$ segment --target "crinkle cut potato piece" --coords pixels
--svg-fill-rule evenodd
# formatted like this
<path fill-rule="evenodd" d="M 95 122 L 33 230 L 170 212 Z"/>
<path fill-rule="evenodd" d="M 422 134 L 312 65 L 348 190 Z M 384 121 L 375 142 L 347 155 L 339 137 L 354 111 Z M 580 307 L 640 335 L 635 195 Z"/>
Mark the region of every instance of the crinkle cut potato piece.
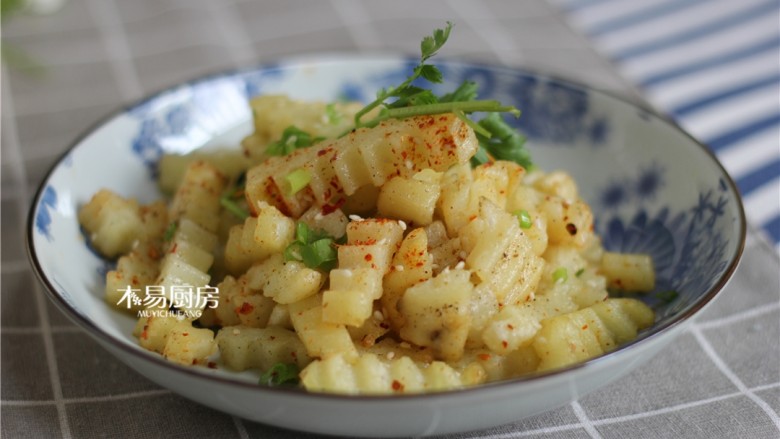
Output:
<path fill-rule="evenodd" d="M 295 218 L 299 217 L 313 204 L 321 206 L 324 214 L 337 209 L 346 201 L 346 196 L 354 194 L 359 188 L 368 185 L 380 187 L 390 178 L 396 176 L 409 177 L 425 169 L 432 169 L 439 172 L 447 170 L 451 165 L 467 162 L 476 152 L 478 144 L 475 134 L 464 121 L 452 114 L 419 116 L 398 120 L 394 119 L 381 122 L 377 127 L 358 129 L 340 138 L 324 141 L 309 148 L 299 149 L 286 156 L 270 158 L 248 171 L 245 195 L 250 208 L 254 211 L 259 202 L 266 202 L 275 206 L 284 213 Z M 307 189 L 291 194 L 285 176 L 298 169 L 306 170 L 311 179 Z"/>

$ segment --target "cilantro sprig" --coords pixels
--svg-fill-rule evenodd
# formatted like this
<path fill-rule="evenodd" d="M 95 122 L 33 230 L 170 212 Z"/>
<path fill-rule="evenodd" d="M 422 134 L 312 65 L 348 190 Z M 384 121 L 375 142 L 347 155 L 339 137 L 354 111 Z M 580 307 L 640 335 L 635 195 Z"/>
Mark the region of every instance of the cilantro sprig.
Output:
<path fill-rule="evenodd" d="M 310 268 L 328 271 L 336 267 L 338 254 L 336 246 L 337 240 L 323 232 L 312 229 L 306 224 L 302 222 L 298 222 L 296 226 L 295 240 L 285 249 L 284 256 L 286 261 L 298 261 Z"/>
<path fill-rule="evenodd" d="M 428 100 L 434 95 L 429 91 L 411 85 L 419 76 L 433 83 L 441 83 L 443 79 L 441 71 L 434 65 L 426 64 L 427 60 L 434 56 L 448 40 L 453 25 L 448 21 L 445 29 L 436 29 L 431 36 L 424 37 L 420 45 L 421 53 L 420 62 L 413 70 L 412 74 L 399 86 L 380 89 L 377 94 L 376 99 L 357 112 L 354 118 L 355 128 L 370 126 L 371 122 L 365 123 L 361 120 L 367 113 L 384 104 L 387 99 L 395 97 L 400 99 L 402 104 L 397 104 L 395 108 L 400 107 L 404 103 L 413 101 L 415 96 Z"/>
<path fill-rule="evenodd" d="M 455 92 L 439 97 L 430 90 L 414 85 L 414 81 L 421 78 L 433 84 L 443 83 L 443 75 L 439 68 L 426 62 L 438 52 L 448 39 L 452 28 L 452 23 L 448 22 L 444 29 L 436 29 L 431 36 L 426 36 L 421 43 L 420 63 L 412 69 L 412 73 L 398 86 L 380 89 L 375 99 L 355 114 L 353 129 L 365 127 L 370 128 L 385 120 L 405 118 L 415 116 L 454 113 L 486 137 L 490 137 L 491 133 L 483 129 L 464 116 L 476 112 L 508 112 L 518 117 L 520 113 L 515 107 L 502 105 L 498 100 L 476 100 L 476 85 L 472 82 L 464 82 Z M 379 113 L 366 121 L 364 116 L 379 107 Z"/>
<path fill-rule="evenodd" d="M 439 68 L 428 62 L 447 42 L 453 26 L 449 21 L 444 29 L 436 29 L 431 35 L 424 37 L 420 45 L 420 60 L 411 73 L 400 85 L 379 89 L 374 100 L 355 113 L 353 126 L 343 132 L 342 136 L 358 128 L 371 128 L 388 119 L 401 119 L 415 116 L 453 113 L 475 130 L 480 146 L 471 161 L 473 167 L 494 160 L 510 160 L 528 168 L 533 166 L 529 152 L 525 147 L 525 138 L 499 114 L 508 113 L 518 118 L 520 111 L 515 107 L 502 105 L 498 100 L 477 100 L 478 88 L 474 81 L 465 81 L 453 92 L 438 96 L 429 89 L 415 85 L 415 81 L 421 79 L 433 84 L 443 83 L 443 74 Z M 321 140 L 291 125 L 284 132 L 282 138 L 268 147 L 268 155 L 286 155 L 298 148 L 308 147 Z M 325 117 L 334 125 L 340 122 L 334 105 L 330 104 L 326 109 Z M 478 122 L 471 120 L 468 115 L 481 112 L 489 114 Z"/>
<path fill-rule="evenodd" d="M 437 67 L 426 62 L 442 48 L 449 37 L 453 23 L 447 22 L 445 29 L 436 29 L 431 36 L 426 36 L 421 43 L 420 61 L 409 76 L 398 86 L 381 89 L 377 94 L 376 99 L 357 112 L 354 119 L 354 128 L 372 127 L 387 119 L 447 113 L 454 113 L 474 130 L 479 141 L 480 146 L 472 161 L 473 167 L 495 159 L 513 161 L 527 168 L 532 166 L 531 156 L 525 146 L 525 137 L 504 120 L 499 113 L 508 113 L 518 118 L 520 111 L 512 106 L 506 106 L 495 100 L 477 100 L 478 90 L 477 84 L 472 81 L 465 81 L 453 92 L 438 97 L 430 90 L 414 85 L 415 81 L 421 78 L 433 84 L 437 84 L 443 82 L 443 75 Z M 477 123 L 466 116 L 476 112 L 490 113 Z M 363 120 L 365 115 L 379 107 L 379 113 L 371 119 Z"/>

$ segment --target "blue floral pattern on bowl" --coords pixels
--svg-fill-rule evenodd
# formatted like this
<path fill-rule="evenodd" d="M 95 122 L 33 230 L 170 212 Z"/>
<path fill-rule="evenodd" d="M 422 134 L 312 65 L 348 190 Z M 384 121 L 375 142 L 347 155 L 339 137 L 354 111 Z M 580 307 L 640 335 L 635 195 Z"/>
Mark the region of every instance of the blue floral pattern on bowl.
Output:
<path fill-rule="evenodd" d="M 50 209 L 56 208 L 57 200 L 57 193 L 55 188 L 50 185 L 47 185 L 44 190 L 40 200 L 40 207 L 35 218 L 36 231 L 50 241 L 53 239 L 50 232 L 50 227 L 52 220 L 52 216 Z"/>

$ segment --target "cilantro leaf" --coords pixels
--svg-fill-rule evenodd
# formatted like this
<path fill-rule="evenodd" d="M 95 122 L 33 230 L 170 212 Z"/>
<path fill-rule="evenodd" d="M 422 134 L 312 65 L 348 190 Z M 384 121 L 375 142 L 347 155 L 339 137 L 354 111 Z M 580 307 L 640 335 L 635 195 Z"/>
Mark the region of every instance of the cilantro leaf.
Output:
<path fill-rule="evenodd" d="M 285 249 L 284 254 L 285 260 L 303 262 L 308 268 L 317 268 L 328 271 L 334 268 L 337 262 L 337 257 L 336 240 L 332 237 L 323 232 L 311 229 L 308 225 L 302 222 L 298 222 L 296 226 L 296 232 L 294 241 Z"/>
<path fill-rule="evenodd" d="M 301 247 L 301 255 L 303 263 L 308 267 L 313 268 L 320 268 L 326 271 L 328 271 L 334 268 L 337 262 L 337 252 L 333 246 L 334 242 L 332 238 L 325 238 L 312 242 L 311 244 Z"/>
<path fill-rule="evenodd" d="M 435 83 L 441 83 L 443 80 L 443 75 L 441 71 L 434 65 L 430 65 L 422 64 L 415 69 L 417 75 L 425 79 L 430 82 Z"/>
<path fill-rule="evenodd" d="M 525 137 L 512 127 L 497 113 L 491 113 L 477 123 L 491 133 L 490 137 L 477 134 L 480 145 L 490 155 L 495 159 L 511 161 L 517 163 L 526 168 L 531 168 L 533 165 L 529 151 L 525 147 Z"/>
<path fill-rule="evenodd" d="M 385 105 L 385 109 L 403 108 L 405 107 L 432 104 L 439 102 L 438 98 L 429 90 L 416 87 L 409 87 L 399 94 L 399 96 L 397 100 L 391 103 Z"/>
<path fill-rule="evenodd" d="M 453 25 L 451 22 L 447 22 L 445 29 L 435 29 L 432 36 L 428 36 L 424 37 L 421 43 L 421 60 L 423 63 L 437 53 L 446 42 L 449 37 Z"/>
<path fill-rule="evenodd" d="M 455 91 L 442 95 L 439 99 L 440 102 L 463 102 L 475 100 L 477 96 L 478 86 L 474 81 L 464 81 Z"/>
<path fill-rule="evenodd" d="M 310 134 L 292 125 L 289 126 L 283 131 L 281 139 L 267 146 L 265 153 L 271 156 L 285 156 L 297 149 L 308 147 L 324 139 L 321 137 L 314 137 Z"/>

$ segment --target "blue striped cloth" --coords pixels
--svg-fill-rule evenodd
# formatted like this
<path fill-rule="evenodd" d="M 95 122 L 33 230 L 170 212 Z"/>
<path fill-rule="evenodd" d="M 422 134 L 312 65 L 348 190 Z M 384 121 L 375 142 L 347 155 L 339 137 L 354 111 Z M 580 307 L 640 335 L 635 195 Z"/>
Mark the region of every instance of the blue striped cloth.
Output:
<path fill-rule="evenodd" d="M 736 182 L 742 194 L 749 223 L 761 230 L 780 253 L 780 0 L 551 0 L 564 11 L 573 25 L 581 30 L 604 55 L 613 61 L 621 73 L 641 90 L 650 103 L 671 116 L 682 126 L 712 149 Z"/>

